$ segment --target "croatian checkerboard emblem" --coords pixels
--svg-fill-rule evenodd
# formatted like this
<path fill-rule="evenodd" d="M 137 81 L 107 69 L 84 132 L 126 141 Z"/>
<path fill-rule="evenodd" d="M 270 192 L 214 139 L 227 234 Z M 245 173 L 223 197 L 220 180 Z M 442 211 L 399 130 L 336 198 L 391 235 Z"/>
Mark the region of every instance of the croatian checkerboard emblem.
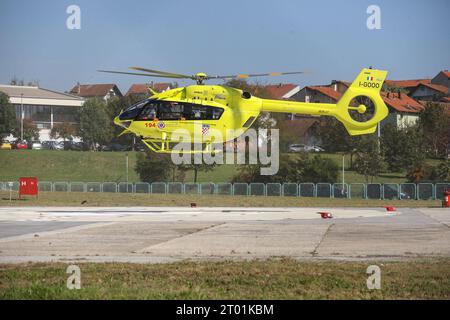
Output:
<path fill-rule="evenodd" d="M 204 125 L 206 124 L 202 125 L 202 135 L 207 135 L 209 133 L 210 125 Z"/>

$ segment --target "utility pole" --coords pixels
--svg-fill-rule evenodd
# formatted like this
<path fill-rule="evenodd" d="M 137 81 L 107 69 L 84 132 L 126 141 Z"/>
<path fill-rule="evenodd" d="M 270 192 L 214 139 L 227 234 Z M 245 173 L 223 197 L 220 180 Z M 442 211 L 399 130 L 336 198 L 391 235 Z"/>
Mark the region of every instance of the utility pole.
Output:
<path fill-rule="evenodd" d="M 24 118 L 23 109 L 23 93 L 21 93 L 21 141 L 23 141 L 23 122 Z"/>
<path fill-rule="evenodd" d="M 344 152 L 342 159 L 342 195 L 346 194 L 345 193 L 345 154 Z"/>
<path fill-rule="evenodd" d="M 379 154 L 381 150 L 381 145 L 380 141 L 381 137 L 381 122 L 377 124 L 377 134 L 378 140 L 377 138 L 378 149 Z"/>
<path fill-rule="evenodd" d="M 128 187 L 129 177 L 128 173 L 129 165 L 128 153 L 126 153 L 126 178 L 127 186 L 127 190 L 128 192 Z"/>

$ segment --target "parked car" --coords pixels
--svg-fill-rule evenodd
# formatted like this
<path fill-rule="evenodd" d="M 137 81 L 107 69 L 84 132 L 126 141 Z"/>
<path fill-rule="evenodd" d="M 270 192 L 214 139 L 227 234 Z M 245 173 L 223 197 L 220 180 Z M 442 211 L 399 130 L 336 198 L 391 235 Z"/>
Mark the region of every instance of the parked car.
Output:
<path fill-rule="evenodd" d="M 308 152 L 322 152 L 326 151 L 321 147 L 319 146 L 305 146 L 305 148 L 307 151 Z"/>
<path fill-rule="evenodd" d="M 301 144 L 291 144 L 288 149 L 289 152 L 322 152 L 325 150 L 319 146 L 313 146 Z"/>
<path fill-rule="evenodd" d="M 45 141 L 41 143 L 43 144 L 42 145 L 43 149 L 50 150 L 63 150 L 64 148 L 64 146 L 62 142 L 54 141 Z"/>
<path fill-rule="evenodd" d="M 301 144 L 291 144 L 288 149 L 289 152 L 303 152 L 307 151 L 305 149 L 305 145 Z"/>
<path fill-rule="evenodd" d="M 80 151 L 84 151 L 89 150 L 89 148 L 87 144 L 82 142 L 66 141 L 64 143 L 64 150 Z"/>
<path fill-rule="evenodd" d="M 16 141 L 12 144 L 12 148 L 15 149 L 28 149 L 28 145 L 26 141 L 16 140 L 18 141 Z"/>
<path fill-rule="evenodd" d="M 131 151 L 131 146 L 126 146 L 115 143 L 109 145 L 101 147 L 101 151 Z"/>
<path fill-rule="evenodd" d="M 43 148 L 42 143 L 38 141 L 35 141 L 28 144 L 28 149 L 38 150 L 42 150 Z"/>
<path fill-rule="evenodd" d="M 139 142 L 135 143 L 133 147 L 134 151 L 143 152 L 144 152 L 148 149 L 142 142 Z"/>
<path fill-rule="evenodd" d="M 0 149 L 3 150 L 11 150 L 12 148 L 12 146 L 10 142 L 6 142 L 6 140 L 4 143 L 0 144 Z"/>

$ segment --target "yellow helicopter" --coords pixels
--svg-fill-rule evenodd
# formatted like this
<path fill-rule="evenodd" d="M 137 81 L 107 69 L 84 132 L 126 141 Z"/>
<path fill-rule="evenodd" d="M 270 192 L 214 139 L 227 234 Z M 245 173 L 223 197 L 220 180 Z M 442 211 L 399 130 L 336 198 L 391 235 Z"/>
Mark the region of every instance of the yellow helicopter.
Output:
<path fill-rule="evenodd" d="M 132 133 L 139 137 L 148 148 L 159 153 L 168 153 L 172 151 L 172 144 L 186 141 L 179 133 L 181 129 L 194 139 L 199 136 L 207 151 L 211 144 L 225 142 L 236 138 L 248 129 L 262 112 L 288 113 L 318 116 L 331 116 L 342 122 L 350 135 L 369 134 L 375 132 L 377 126 L 388 114 L 388 110 L 380 95 L 380 91 L 387 75 L 387 71 L 371 69 L 363 69 L 351 85 L 336 104 L 299 102 L 295 101 L 261 99 L 239 89 L 220 85 L 205 85 L 204 81 L 212 79 L 244 79 L 252 77 L 289 75 L 294 74 L 300 74 L 305 72 L 292 72 L 232 75 L 228 76 L 210 76 L 204 73 L 198 73 L 192 76 L 136 67 L 130 67 L 138 72 L 129 72 L 98 70 L 100 72 L 177 79 L 190 79 L 195 80 L 197 84 L 157 93 L 149 88 L 151 93 L 150 97 L 131 106 L 121 112 L 114 120 L 115 124 L 125 128 L 123 133 Z M 222 140 L 217 140 L 217 136 L 212 138 L 212 131 L 221 132 Z"/>

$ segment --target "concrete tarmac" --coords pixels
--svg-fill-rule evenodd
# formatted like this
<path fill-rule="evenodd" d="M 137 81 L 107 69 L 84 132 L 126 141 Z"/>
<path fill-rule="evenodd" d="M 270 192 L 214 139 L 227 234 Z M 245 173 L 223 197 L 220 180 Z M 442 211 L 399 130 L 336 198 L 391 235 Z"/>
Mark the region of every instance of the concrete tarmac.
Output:
<path fill-rule="evenodd" d="M 294 259 L 372 260 L 422 259 L 432 257 L 450 257 L 450 209 L 412 209 L 402 208 L 393 213 L 386 212 L 384 208 L 218 208 L 140 207 L 0 207 L 0 263 L 45 262 L 117 262 L 158 263 L 185 260 L 262 259 L 278 257 L 290 257 Z M 320 211 L 332 212 L 333 219 L 321 219 Z"/>

